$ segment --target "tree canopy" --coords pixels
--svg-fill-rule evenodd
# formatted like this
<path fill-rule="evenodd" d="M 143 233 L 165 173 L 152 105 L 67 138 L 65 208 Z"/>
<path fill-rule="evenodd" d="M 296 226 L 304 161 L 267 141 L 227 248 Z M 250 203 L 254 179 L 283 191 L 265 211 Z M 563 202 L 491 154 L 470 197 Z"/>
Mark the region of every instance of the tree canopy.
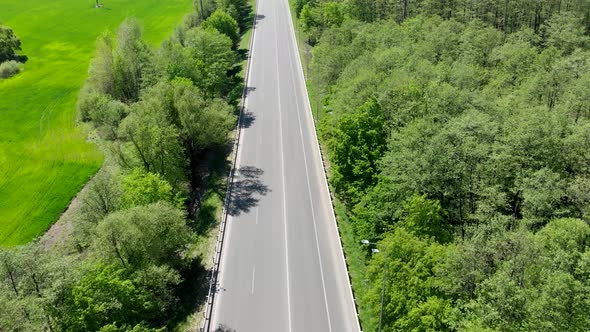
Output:
<path fill-rule="evenodd" d="M 379 319 L 382 272 L 386 269 L 383 331 L 585 331 L 590 325 L 586 313 L 590 297 L 584 268 L 589 245 L 588 188 L 590 151 L 587 87 L 590 59 L 588 4 L 582 1 L 443 1 L 411 0 L 394 2 L 357 0 L 348 2 L 297 1 L 295 5 L 302 30 L 313 47 L 308 82 L 319 102 L 319 134 L 330 164 L 330 183 L 347 214 L 340 217 L 343 228 L 351 229 L 355 243 L 345 242 L 346 252 L 359 251 L 361 238 L 379 243 L 379 254 L 363 248 L 367 262 L 352 277 L 364 330 L 375 331 Z"/>
<path fill-rule="evenodd" d="M 190 12 L 173 34 L 156 50 L 144 42 L 140 23 L 134 19 L 126 19 L 115 33 L 105 32 L 97 38 L 95 58 L 90 62 L 89 77 L 80 92 L 78 103 L 79 119 L 105 154 L 105 163 L 66 214 L 59 239 L 48 238 L 25 246 L 0 249 L 0 331 L 124 331 L 151 332 L 172 330 L 196 309 L 203 296 L 202 287 L 208 287 L 198 241 L 214 222 L 197 217 L 208 175 L 210 159 L 225 156 L 225 148 L 236 120 L 235 91 L 241 89 L 239 73 L 240 52 L 236 48 L 240 37 L 237 22 L 244 22 L 250 8 L 244 0 L 206 1 L 203 12 Z M 10 29 L 2 27 L 0 31 L 0 56 L 15 57 L 20 44 Z"/>
<path fill-rule="evenodd" d="M 6 26 L 0 25 L 0 63 L 2 63 L 11 60 L 18 60 L 16 52 L 21 50 L 21 42 L 19 38 L 15 35 L 12 29 Z"/>

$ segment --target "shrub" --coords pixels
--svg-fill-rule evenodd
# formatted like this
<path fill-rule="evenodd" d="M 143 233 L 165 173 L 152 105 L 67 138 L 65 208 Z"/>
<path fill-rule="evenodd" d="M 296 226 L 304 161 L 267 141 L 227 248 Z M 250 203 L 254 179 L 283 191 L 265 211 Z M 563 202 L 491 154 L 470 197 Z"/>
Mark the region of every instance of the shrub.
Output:
<path fill-rule="evenodd" d="M 13 60 L 9 60 L 11 61 L 7 61 L 0 64 L 0 78 L 8 78 L 13 76 L 17 74 L 21 71 L 22 64 L 19 63 Z"/>
<path fill-rule="evenodd" d="M 103 112 L 101 111 L 107 108 L 110 100 L 110 96 L 96 92 L 90 92 L 82 91 L 80 94 L 77 105 L 79 113 L 80 119 L 85 122 L 88 121 L 93 120 L 91 115 L 95 115 Z"/>

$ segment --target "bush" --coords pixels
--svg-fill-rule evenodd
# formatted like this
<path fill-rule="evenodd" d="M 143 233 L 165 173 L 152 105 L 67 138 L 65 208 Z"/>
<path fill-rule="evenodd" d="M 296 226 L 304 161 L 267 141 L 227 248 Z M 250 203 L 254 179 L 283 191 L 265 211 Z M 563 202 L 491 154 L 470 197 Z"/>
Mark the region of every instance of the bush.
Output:
<path fill-rule="evenodd" d="M 80 119 L 85 122 L 93 120 L 91 116 L 101 112 L 107 108 L 110 100 L 110 96 L 96 92 L 90 92 L 82 91 L 79 97 L 77 106 L 79 113 Z"/>
<path fill-rule="evenodd" d="M 13 60 L 9 60 L 11 61 L 7 61 L 0 64 L 0 78 L 8 78 L 13 76 L 17 74 L 21 71 L 22 66 L 23 65 Z"/>

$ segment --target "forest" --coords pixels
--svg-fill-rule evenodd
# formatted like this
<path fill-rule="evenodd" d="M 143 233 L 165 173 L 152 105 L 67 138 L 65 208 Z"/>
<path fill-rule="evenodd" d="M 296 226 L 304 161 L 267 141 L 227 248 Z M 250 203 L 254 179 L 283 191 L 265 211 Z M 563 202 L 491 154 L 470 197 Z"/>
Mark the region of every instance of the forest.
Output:
<path fill-rule="evenodd" d="M 299 0 L 291 4 L 312 55 L 307 72 L 308 85 L 318 103 L 317 115 L 320 138 L 329 166 L 330 185 L 344 207 L 338 215 L 341 232 L 349 228 L 353 236 L 344 242 L 363 331 L 588 331 L 590 327 L 590 7 L 590 2 L 579 0 L 465 0 L 335 1 Z"/>
<path fill-rule="evenodd" d="M 240 36 L 247 29 L 251 15 L 250 4 L 241 0 L 196 2 L 195 8 L 158 49 L 151 48 L 143 41 L 141 24 L 134 18 L 127 18 L 114 33 L 106 31 L 96 42 L 96 54 L 90 65 L 88 78 L 79 95 L 78 106 L 79 120 L 105 155 L 105 165 L 80 194 L 78 212 L 67 226 L 71 228 L 65 240 L 54 243 L 43 238 L 22 246 L 0 248 L 0 331 L 161 331 L 175 329 L 203 303 L 208 288 L 207 272 L 198 249 L 203 234 L 216 220 L 203 220 L 202 197 L 210 175 L 209 162 L 216 154 L 224 158 L 236 123 L 237 105 L 242 92 L 241 65 L 245 51 L 239 49 Z"/>

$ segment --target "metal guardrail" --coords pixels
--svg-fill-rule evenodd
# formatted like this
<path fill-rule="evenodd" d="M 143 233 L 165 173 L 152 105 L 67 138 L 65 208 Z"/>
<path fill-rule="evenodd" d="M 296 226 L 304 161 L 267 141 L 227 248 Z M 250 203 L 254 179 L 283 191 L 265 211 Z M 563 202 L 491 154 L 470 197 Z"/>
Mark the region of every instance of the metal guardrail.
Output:
<path fill-rule="evenodd" d="M 239 109 L 239 115 L 236 127 L 236 135 L 232 151 L 232 163 L 226 186 L 226 191 L 220 222 L 213 260 L 213 266 L 211 270 L 211 274 L 209 288 L 207 298 L 203 324 L 201 328 L 201 332 L 209 332 L 211 328 L 211 321 L 214 301 L 217 288 L 217 279 L 225 235 L 228 207 L 230 203 L 236 169 L 236 165 L 241 134 L 241 129 L 249 78 L 250 74 L 251 54 L 253 46 L 256 22 L 257 20 L 257 10 L 258 2 L 256 2 L 253 19 L 252 28 L 252 34 L 250 40 L 248 56 L 244 80 L 244 84 Z"/>

